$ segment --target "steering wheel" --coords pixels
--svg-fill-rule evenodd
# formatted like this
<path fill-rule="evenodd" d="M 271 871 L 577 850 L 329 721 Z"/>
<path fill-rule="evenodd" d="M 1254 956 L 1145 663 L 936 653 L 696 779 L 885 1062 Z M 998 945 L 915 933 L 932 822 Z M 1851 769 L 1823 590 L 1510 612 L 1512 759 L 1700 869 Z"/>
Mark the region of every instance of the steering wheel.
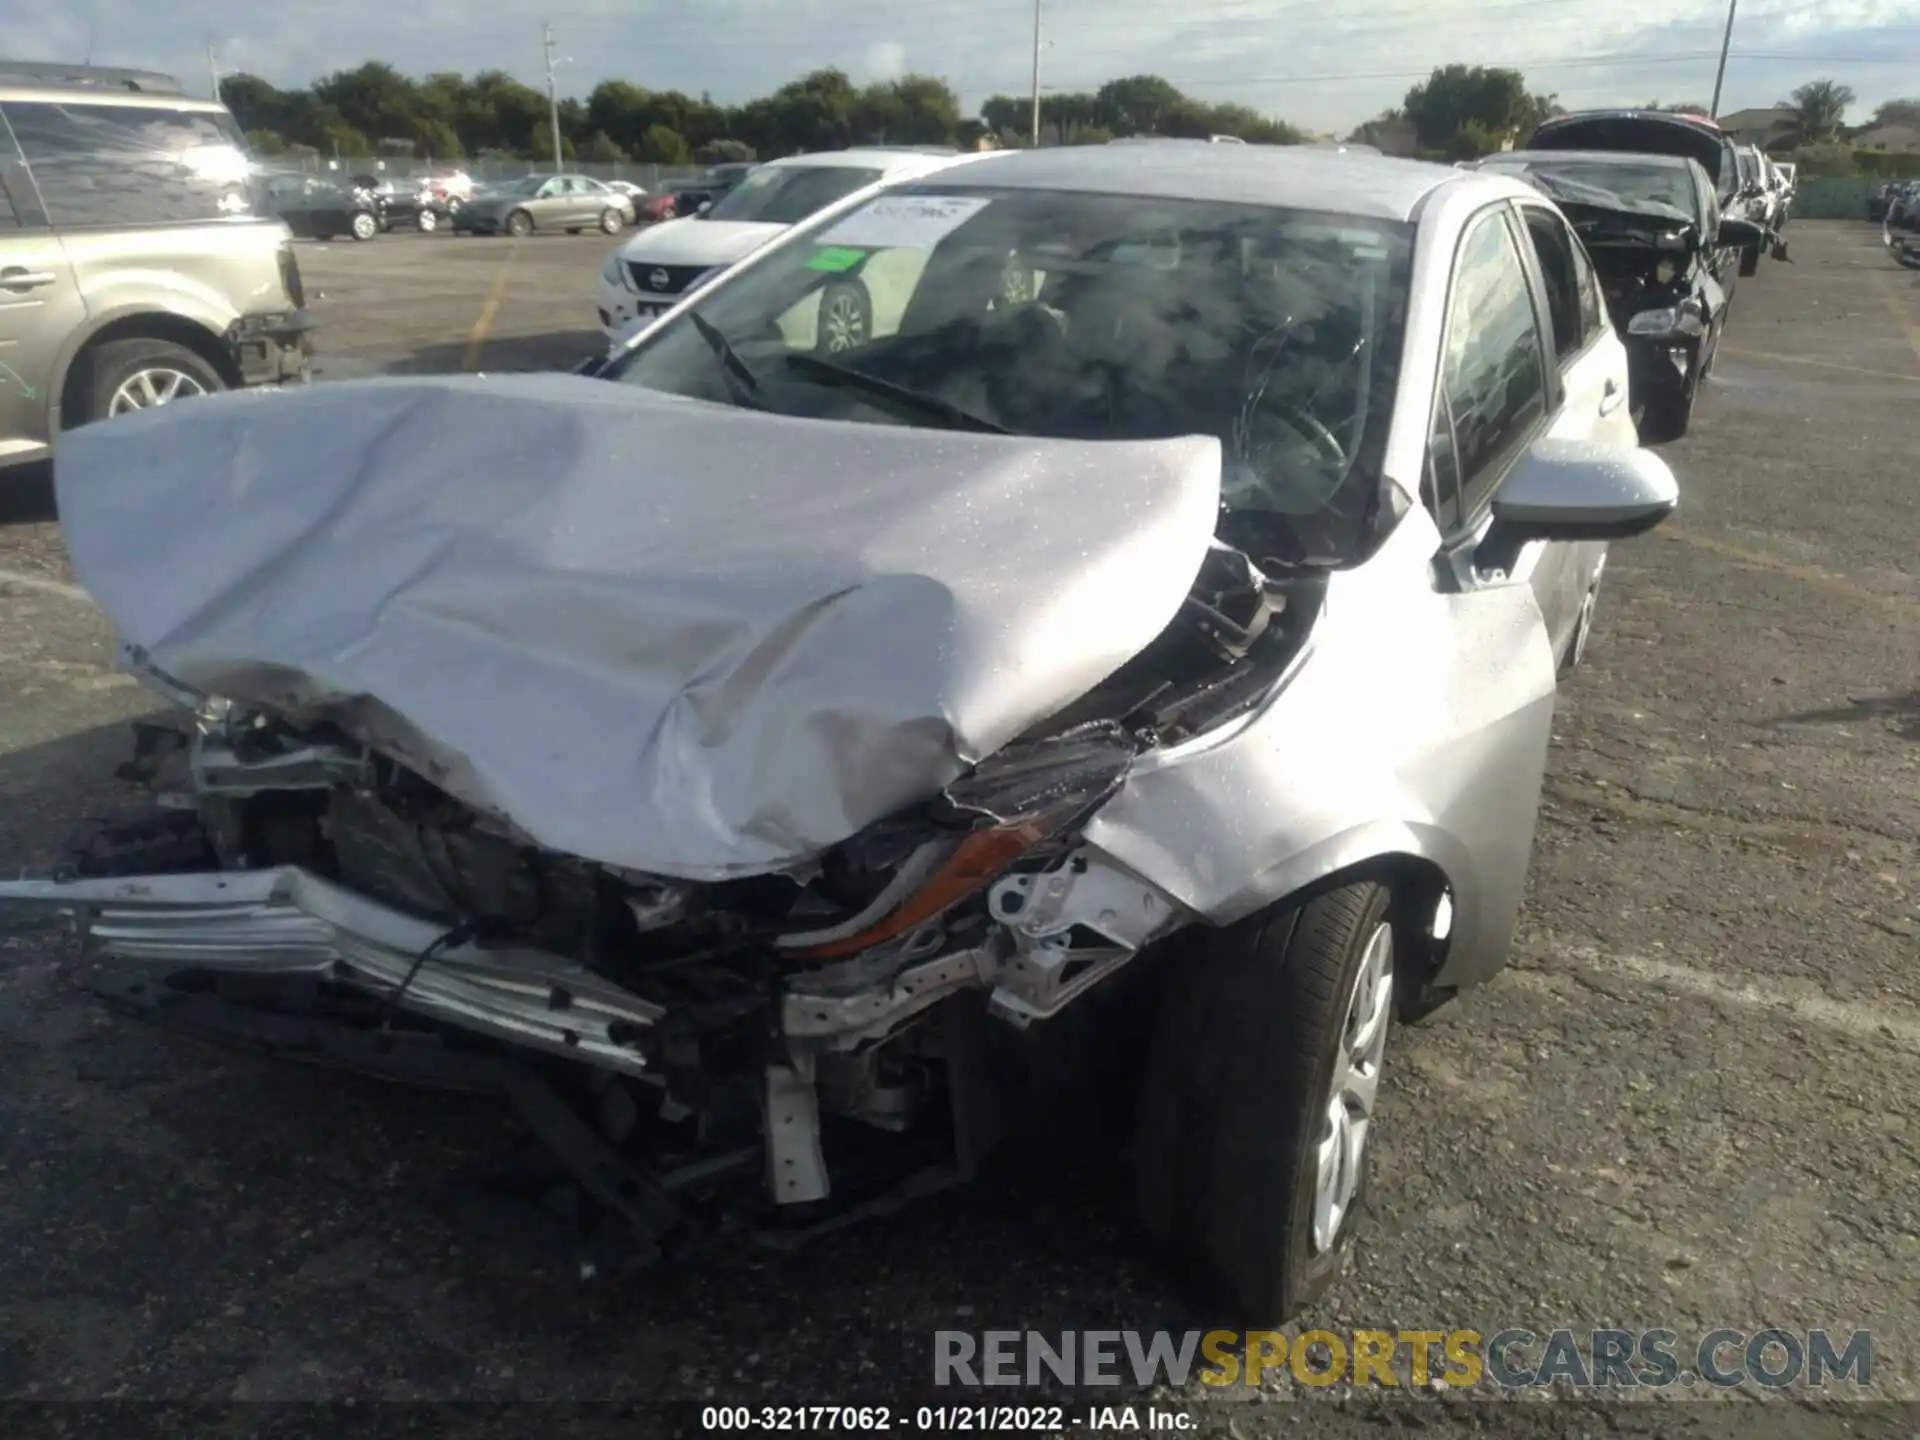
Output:
<path fill-rule="evenodd" d="M 1349 465 L 1349 457 L 1340 442 L 1324 424 L 1311 414 L 1283 401 L 1263 400 L 1256 407 L 1256 414 L 1270 416 L 1278 420 L 1302 439 L 1334 468 L 1343 473 Z"/>

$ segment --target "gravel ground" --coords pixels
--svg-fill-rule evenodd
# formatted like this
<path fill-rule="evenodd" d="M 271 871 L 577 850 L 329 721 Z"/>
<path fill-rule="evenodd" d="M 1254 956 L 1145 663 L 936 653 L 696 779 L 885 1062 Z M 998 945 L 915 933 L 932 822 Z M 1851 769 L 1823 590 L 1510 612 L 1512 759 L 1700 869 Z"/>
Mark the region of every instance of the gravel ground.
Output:
<path fill-rule="evenodd" d="M 1794 259 L 1742 284 L 1716 379 L 1688 439 L 1672 449 L 1684 514 L 1650 538 L 1616 547 L 1588 664 L 1563 697 L 1526 914 L 1509 973 L 1394 1041 L 1367 1228 L 1349 1277 L 1307 1328 L 1669 1328 L 1686 1344 L 1716 1327 L 1874 1331 L 1873 1397 L 1920 1402 L 1920 615 L 1914 456 L 1920 436 L 1920 287 L 1888 263 L 1865 226 L 1802 224 Z M 976 1185 L 790 1258 L 758 1255 L 590 1285 L 474 1239 L 440 1204 L 452 1179 L 500 1143 L 495 1107 L 263 1062 L 114 1017 L 79 991 L 69 949 L 47 932 L 0 933 L 0 1394 L 15 1400 L 556 1400 L 633 1402 L 640 1418 L 698 1428 L 698 1414 L 662 1402 L 873 1404 L 929 1380 L 935 1329 L 1207 1328 L 1136 1250 L 1121 1189 L 1096 1162 L 1016 1154 Z M 301 250 L 323 337 L 322 376 L 567 364 L 596 348 L 590 306 L 604 239 L 397 237 Z M 17 485 L 0 554 L 0 871 L 44 861 L 75 819 L 129 802 L 109 776 L 144 697 L 110 669 L 111 639 L 67 581 L 56 528 Z M 1238 1437 L 1306 1424 L 1329 1435 L 1429 1424 L 1528 1433 L 1914 1434 L 1920 1408 L 1423 1404 L 1406 1415 L 1375 1416 L 1288 1382 L 1265 1390 L 1163 1395 L 1156 1403 Z M 505 1435 L 527 1413 L 392 1408 L 360 1418 Z M 338 1428 L 324 1411 L 285 1411 L 280 1421 Z"/>

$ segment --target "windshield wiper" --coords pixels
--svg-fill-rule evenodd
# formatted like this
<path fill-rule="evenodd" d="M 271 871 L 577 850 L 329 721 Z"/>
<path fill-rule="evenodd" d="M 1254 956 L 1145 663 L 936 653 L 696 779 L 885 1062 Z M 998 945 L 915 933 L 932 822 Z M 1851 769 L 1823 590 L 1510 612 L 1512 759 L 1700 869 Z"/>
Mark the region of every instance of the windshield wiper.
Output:
<path fill-rule="evenodd" d="M 1006 427 L 935 395 L 905 387 L 862 371 L 803 352 L 791 352 L 781 358 L 788 367 L 799 370 L 821 383 L 859 389 L 944 422 L 952 428 L 994 434 L 1012 434 Z"/>
<path fill-rule="evenodd" d="M 759 397 L 759 379 L 743 360 L 722 332 L 696 310 L 688 310 L 686 317 L 720 362 L 724 378 L 737 403 L 747 408 L 765 410 L 769 408 Z"/>

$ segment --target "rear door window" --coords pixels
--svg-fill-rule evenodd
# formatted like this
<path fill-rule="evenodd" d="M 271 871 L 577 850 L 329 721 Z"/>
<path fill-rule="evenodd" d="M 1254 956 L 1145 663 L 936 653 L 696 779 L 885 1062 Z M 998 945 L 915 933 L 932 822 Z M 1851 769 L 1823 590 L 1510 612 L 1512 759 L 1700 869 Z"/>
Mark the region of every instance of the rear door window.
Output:
<path fill-rule="evenodd" d="M 238 131 L 228 115 L 139 105 L 8 102 L 4 111 L 52 223 L 57 228 L 126 227 L 211 221 L 249 213 L 250 164 Z"/>

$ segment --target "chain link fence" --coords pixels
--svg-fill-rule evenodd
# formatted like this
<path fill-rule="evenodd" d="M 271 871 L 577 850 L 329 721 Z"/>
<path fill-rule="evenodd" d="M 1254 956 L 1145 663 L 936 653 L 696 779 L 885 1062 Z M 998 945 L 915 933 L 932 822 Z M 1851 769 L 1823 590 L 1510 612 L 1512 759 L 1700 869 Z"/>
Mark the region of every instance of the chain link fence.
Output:
<path fill-rule="evenodd" d="M 536 173 L 552 173 L 552 163 L 509 157 L 479 157 L 457 160 L 386 156 L 351 156 L 333 157 L 310 155 L 259 157 L 261 163 L 277 170 L 298 170 L 338 179 L 365 174 L 401 180 L 459 170 L 481 185 L 513 180 Z M 650 191 L 701 174 L 706 167 L 694 165 L 667 166 L 627 161 L 610 163 L 567 162 L 566 173 L 587 175 L 603 181 L 626 181 Z"/>

